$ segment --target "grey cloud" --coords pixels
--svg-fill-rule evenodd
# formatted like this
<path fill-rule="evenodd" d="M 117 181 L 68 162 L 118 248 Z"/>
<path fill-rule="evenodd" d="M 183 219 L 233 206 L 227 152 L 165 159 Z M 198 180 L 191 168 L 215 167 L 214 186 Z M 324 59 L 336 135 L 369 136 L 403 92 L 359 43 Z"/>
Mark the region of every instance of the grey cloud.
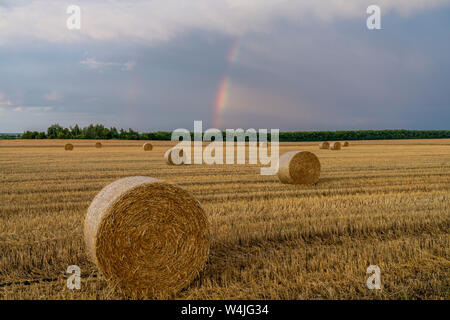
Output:
<path fill-rule="evenodd" d="M 170 130 L 182 127 L 191 129 L 194 120 L 204 120 L 204 128 L 212 127 L 218 88 L 223 78 L 228 75 L 231 81 L 227 104 L 221 116 L 221 123 L 226 127 L 279 128 L 283 130 L 315 130 L 389 128 L 449 129 L 450 96 L 447 86 L 450 81 L 449 11 L 433 10 L 420 14 L 411 2 L 400 1 L 398 5 L 413 8 L 418 15 L 406 17 L 393 13 L 383 16 L 383 31 L 370 33 L 365 27 L 364 15 L 353 19 L 338 19 L 331 21 L 325 17 L 295 21 L 295 9 L 289 19 L 284 19 L 286 10 L 276 6 L 271 14 L 274 19 L 269 27 L 262 12 L 247 15 L 253 4 L 249 1 L 243 4 L 242 16 L 249 18 L 248 28 L 238 23 L 231 29 L 212 18 L 210 27 L 184 28 L 183 20 L 175 27 L 155 23 L 167 37 L 166 41 L 158 42 L 151 33 L 141 37 L 139 31 L 131 33 L 128 19 L 114 21 L 126 27 L 123 33 L 115 33 L 114 25 L 110 35 L 120 36 L 120 46 L 99 28 L 97 38 L 103 41 L 78 42 L 68 38 L 60 42 L 17 42 L 13 47 L 6 42 L 0 53 L 0 131 L 41 130 L 56 122 L 65 125 L 100 123 L 110 126 L 148 130 Z M 231 64 L 227 57 L 237 38 L 241 39 L 238 58 Z M 342 10 L 344 16 L 351 15 L 354 2 L 350 1 Z M 49 109 L 30 109 L 19 113 L 12 110 L 26 106 Z M 58 34 L 53 38 L 39 32 L 44 39 L 58 39 Z M 169 0 L 166 11 L 174 10 Z M 211 4 L 212 17 L 217 7 Z M 241 27 L 247 32 L 232 31 Z M 143 41 L 136 41 L 135 35 Z"/>
<path fill-rule="evenodd" d="M 35 0 L 21 3 L 15 7 L 8 1 L 8 8 L 0 8 L 1 25 L 0 32 L 0 42 L 13 42 L 20 38 L 30 38 L 60 43 L 84 42 L 89 40 L 112 41 L 121 41 L 127 38 L 138 42 L 155 45 L 166 42 L 193 30 L 201 30 L 235 36 L 255 32 L 263 33 L 271 28 L 276 21 L 282 20 L 294 23 L 305 20 L 311 20 L 326 23 L 339 19 L 360 17 L 364 16 L 367 6 L 373 4 L 371 0 L 324 0 L 320 1 L 300 0 L 285 1 L 279 0 L 182 0 L 126 1 L 105 1 L 79 0 L 77 4 L 81 7 L 82 25 L 81 30 L 67 30 L 65 21 L 68 17 L 65 10 L 72 2 L 61 0 Z M 395 11 L 407 15 L 427 9 L 448 5 L 450 0 L 379 0 L 378 4 L 382 7 L 383 13 Z"/>
<path fill-rule="evenodd" d="M 44 95 L 44 99 L 48 101 L 60 101 L 62 99 L 62 95 L 56 92 L 49 92 Z"/>
<path fill-rule="evenodd" d="M 133 61 L 121 62 L 107 62 L 97 61 L 96 59 L 92 58 L 86 58 L 81 61 L 80 60 L 80 64 L 85 65 L 89 68 L 91 69 L 102 70 L 105 68 L 110 67 L 118 67 L 122 70 L 125 71 L 129 71 L 133 70 L 137 62 Z"/>
<path fill-rule="evenodd" d="M 0 107 L 4 108 L 6 107 L 10 107 L 14 105 L 11 101 L 12 100 L 8 100 L 4 94 L 0 92 Z"/>

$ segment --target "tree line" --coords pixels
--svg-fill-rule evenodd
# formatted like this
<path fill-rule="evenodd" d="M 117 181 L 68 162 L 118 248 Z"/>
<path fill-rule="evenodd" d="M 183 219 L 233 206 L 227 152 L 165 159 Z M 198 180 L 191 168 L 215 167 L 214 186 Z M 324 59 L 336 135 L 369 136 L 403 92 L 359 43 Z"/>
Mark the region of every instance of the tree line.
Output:
<path fill-rule="evenodd" d="M 19 133 L 0 133 L 0 139 L 17 139 L 21 137 L 21 134 Z"/>
<path fill-rule="evenodd" d="M 127 140 L 170 140 L 171 136 L 171 133 L 162 131 L 146 133 L 140 133 L 130 128 L 129 130 L 119 129 L 114 127 L 108 128 L 100 124 L 95 125 L 91 124 L 85 127 L 81 127 L 77 125 L 73 127 L 65 128 L 58 124 L 54 124 L 49 127 L 46 132 L 30 131 L 24 132 L 21 137 L 23 139 L 97 139 L 108 140 L 112 139 Z"/>
<path fill-rule="evenodd" d="M 354 130 L 350 131 L 310 131 L 280 132 L 279 138 L 281 142 L 325 141 L 350 140 L 374 140 L 397 139 L 435 139 L 450 138 L 450 130 Z M 130 130 L 118 129 L 114 127 L 108 128 L 100 124 L 94 125 L 92 124 L 86 127 L 80 128 L 77 124 L 73 127 L 65 128 L 56 123 L 48 128 L 46 132 L 31 131 L 27 131 L 19 137 L 23 139 L 98 139 L 107 140 L 111 139 L 126 140 L 171 140 L 171 131 L 166 131 L 146 132 L 140 133 L 130 128 Z"/>

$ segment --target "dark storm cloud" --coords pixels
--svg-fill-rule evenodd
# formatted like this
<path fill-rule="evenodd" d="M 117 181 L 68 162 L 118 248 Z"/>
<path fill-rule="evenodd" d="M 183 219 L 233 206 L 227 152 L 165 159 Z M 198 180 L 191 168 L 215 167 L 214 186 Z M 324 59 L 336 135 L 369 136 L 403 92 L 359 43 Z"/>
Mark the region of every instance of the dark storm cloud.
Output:
<path fill-rule="evenodd" d="M 278 121 L 272 115 L 266 123 L 278 122 L 281 127 L 289 129 L 306 129 L 385 128 L 449 128 L 450 95 L 445 85 L 450 82 L 450 44 L 445 40 L 449 35 L 448 28 L 449 22 L 440 14 L 431 13 L 426 17 L 422 16 L 415 19 L 403 20 L 395 16 L 389 16 L 384 19 L 384 29 L 378 33 L 371 32 L 360 27 L 357 22 L 351 22 L 315 27 L 293 28 L 283 26 L 283 37 L 278 37 L 273 33 L 258 39 L 257 43 L 271 43 L 271 50 L 265 50 L 264 46 L 249 44 L 252 58 L 247 61 L 253 68 L 265 70 L 266 76 L 259 75 L 252 78 L 249 74 L 238 70 L 234 71 L 239 82 L 259 92 L 266 92 L 272 90 L 292 103 L 289 119 L 283 119 L 284 113 L 280 116 Z M 234 121 L 235 125 L 252 122 L 253 115 L 249 114 Z M 238 110 L 242 107 L 238 99 L 233 101 Z M 436 15 L 441 17 L 440 24 L 435 21 Z M 395 31 L 388 31 L 390 27 L 396 27 Z M 273 107 L 277 109 L 284 107 L 278 105 Z M 229 121 L 233 120 L 230 112 Z M 312 120 L 310 114 L 315 116 Z"/>
<path fill-rule="evenodd" d="M 142 131 L 163 129 L 170 130 L 181 127 L 192 129 L 193 120 L 204 120 L 204 128 L 212 126 L 215 113 L 217 92 L 223 78 L 229 76 L 228 102 L 220 116 L 224 127 L 276 128 L 294 130 L 392 128 L 448 129 L 450 98 L 448 87 L 450 80 L 450 10 L 446 7 L 403 16 L 394 11 L 382 16 L 383 31 L 369 31 L 365 26 L 365 13 L 342 15 L 335 19 L 306 18 L 300 21 L 279 17 L 261 25 L 261 29 L 241 24 L 245 32 L 239 33 L 225 26 L 226 32 L 219 31 L 215 23 L 206 20 L 196 25 L 187 18 L 184 24 L 195 25 L 179 32 L 178 27 L 168 23 L 166 32 L 161 31 L 157 38 L 149 37 L 143 41 L 124 36 L 119 41 L 110 39 L 107 33 L 97 29 L 87 30 L 92 38 L 81 41 L 64 40 L 64 33 L 39 37 L 22 30 L 14 44 L 0 37 L 0 132 L 18 132 L 29 129 L 43 129 L 55 122 L 65 125 L 102 123 L 108 126 L 131 127 Z M 240 38 L 237 58 L 230 63 L 228 55 L 236 40 Z M 0 4 L 12 6 L 7 0 Z M 122 32 L 132 34 L 132 28 Z"/>

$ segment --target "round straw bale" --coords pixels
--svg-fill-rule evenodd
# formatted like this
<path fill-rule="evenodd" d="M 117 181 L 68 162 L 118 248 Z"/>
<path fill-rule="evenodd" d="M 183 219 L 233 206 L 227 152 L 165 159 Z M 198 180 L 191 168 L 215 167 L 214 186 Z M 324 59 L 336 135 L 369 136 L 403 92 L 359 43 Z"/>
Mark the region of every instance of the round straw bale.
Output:
<path fill-rule="evenodd" d="M 68 142 L 65 146 L 65 150 L 68 151 L 72 151 L 74 148 L 73 144 L 69 143 Z"/>
<path fill-rule="evenodd" d="M 313 184 L 317 182 L 320 176 L 321 166 L 320 162 L 316 155 L 307 151 L 291 151 L 283 154 L 280 158 L 278 176 L 281 182 L 292 184 Z"/>
<path fill-rule="evenodd" d="M 332 142 L 330 146 L 330 149 L 333 150 L 341 150 L 341 143 L 339 142 Z"/>
<path fill-rule="evenodd" d="M 153 149 L 153 145 L 150 143 L 144 143 L 143 146 L 144 151 L 151 151 Z"/>
<path fill-rule="evenodd" d="M 322 149 L 329 149 L 330 145 L 330 143 L 326 141 L 325 142 L 321 142 L 319 145 L 319 148 Z"/>
<path fill-rule="evenodd" d="M 102 148 L 102 143 L 98 142 L 95 143 L 95 148 Z"/>
<path fill-rule="evenodd" d="M 126 295 L 133 298 L 168 298 L 188 285 L 199 273 L 203 267 L 208 256 L 210 239 L 206 216 L 199 202 L 189 193 L 181 188 L 150 177 L 128 177 L 116 181 L 105 187 L 94 199 L 87 212 L 84 227 L 84 235 L 88 255 L 111 285 Z"/>
<path fill-rule="evenodd" d="M 185 160 L 184 152 L 183 149 L 179 148 L 172 148 L 168 150 L 167 150 L 164 156 L 165 162 L 169 165 L 180 165 L 184 164 Z M 182 162 L 178 161 L 179 156 L 181 159 L 182 157 L 181 161 Z"/>
<path fill-rule="evenodd" d="M 343 144 L 343 147 L 348 147 L 349 146 L 349 142 L 347 141 L 346 140 Z"/>

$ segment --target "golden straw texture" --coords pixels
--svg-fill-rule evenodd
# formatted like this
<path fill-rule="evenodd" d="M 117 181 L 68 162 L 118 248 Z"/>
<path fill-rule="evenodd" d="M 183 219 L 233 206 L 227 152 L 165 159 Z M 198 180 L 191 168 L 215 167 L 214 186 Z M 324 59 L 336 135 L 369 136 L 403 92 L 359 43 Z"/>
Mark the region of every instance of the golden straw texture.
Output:
<path fill-rule="evenodd" d="M 325 142 L 320 143 L 319 146 L 320 149 L 329 149 L 330 145 L 330 143 L 325 141 Z"/>
<path fill-rule="evenodd" d="M 339 142 L 332 142 L 330 146 L 330 149 L 333 150 L 341 150 L 341 143 Z"/>
<path fill-rule="evenodd" d="M 316 155 L 307 151 L 291 151 L 283 154 L 280 158 L 278 176 L 281 182 L 291 184 L 313 184 L 317 182 L 320 176 L 321 166 L 320 162 Z"/>
<path fill-rule="evenodd" d="M 121 292 L 132 298 L 169 298 L 185 287 L 198 275 L 205 263 L 209 253 L 209 234 L 206 216 L 198 201 L 189 193 L 181 188 L 150 177 L 129 177 L 114 182 L 103 189 L 95 198 L 89 208 L 85 219 L 84 232 L 88 255 L 111 284 Z"/>
<path fill-rule="evenodd" d="M 95 148 L 102 148 L 102 143 L 98 142 L 95 143 Z"/>
<path fill-rule="evenodd" d="M 68 151 L 72 151 L 74 148 L 73 144 L 67 143 L 65 146 L 65 150 Z"/>
<path fill-rule="evenodd" d="M 144 151 L 151 151 L 153 149 L 153 145 L 150 143 L 144 143 L 143 147 Z"/>

